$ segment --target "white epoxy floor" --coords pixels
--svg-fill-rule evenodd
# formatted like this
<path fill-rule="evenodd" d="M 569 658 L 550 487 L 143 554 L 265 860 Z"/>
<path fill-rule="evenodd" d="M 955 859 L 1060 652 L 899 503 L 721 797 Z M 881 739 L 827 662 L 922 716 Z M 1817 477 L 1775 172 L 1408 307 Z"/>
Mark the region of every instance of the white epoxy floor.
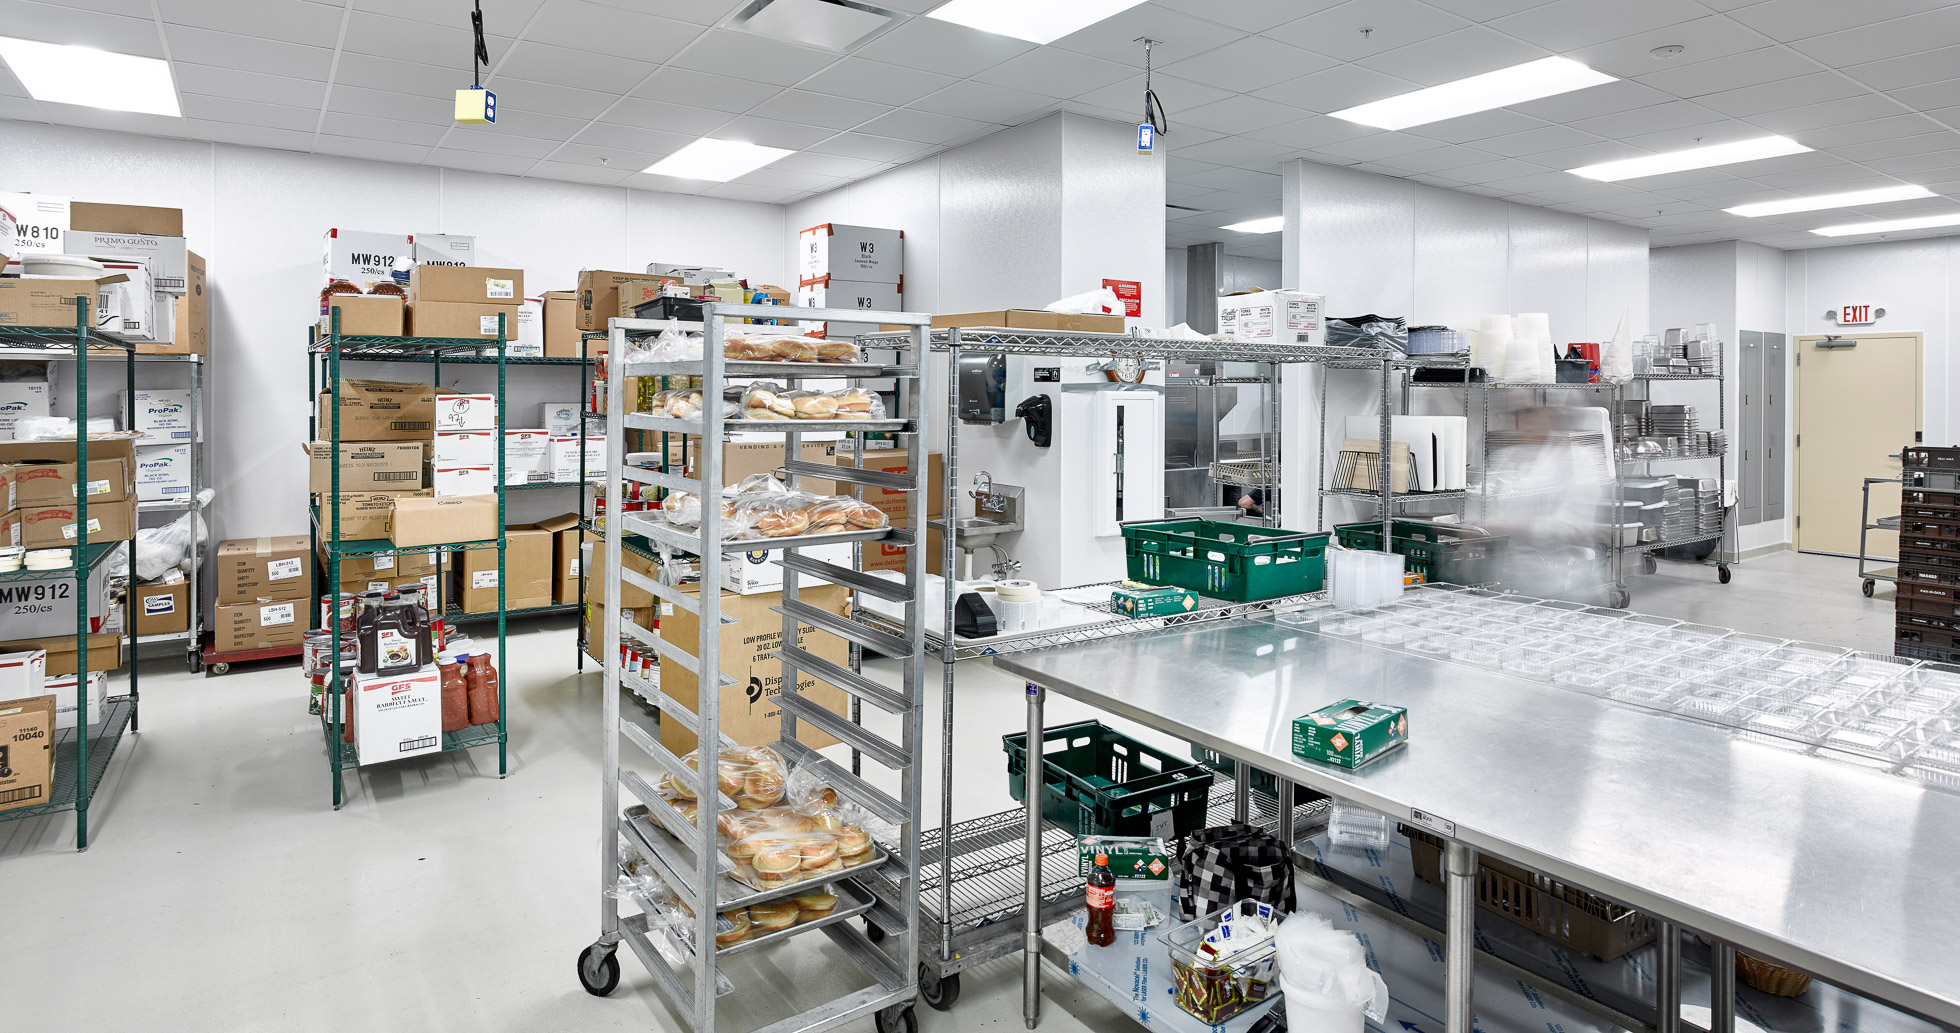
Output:
<path fill-rule="evenodd" d="M 240 668 L 224 678 L 192 677 L 168 661 L 145 665 L 143 732 L 125 739 L 91 815 L 92 848 L 74 853 L 72 815 L 0 823 L 0 881 L 10 892 L 0 932 L 0 985 L 11 1028 L 180 1030 L 682 1030 L 635 960 L 623 957 L 624 985 L 609 999 L 590 998 L 576 983 L 573 959 L 598 933 L 598 677 L 573 675 L 570 621 L 531 624 L 511 636 L 512 776 L 498 780 L 494 748 L 379 767 L 349 780 L 349 805 L 331 811 L 322 740 L 295 668 Z M 1889 653 L 1893 602 L 1888 586 L 1863 599 L 1848 559 L 1780 554 L 1736 565 L 1733 584 L 1716 585 L 1713 568 L 1663 563 L 1659 575 L 1631 577 L 1636 611 Z M 956 821 L 1008 808 L 1000 736 L 1024 725 L 1020 684 L 981 663 L 962 667 L 954 737 Z M 866 981 L 819 937 L 744 956 L 738 986 L 763 988 L 723 998 L 725 1030 L 748 1030 L 783 1014 L 778 988 L 815 1001 Z M 1021 1029 L 1018 962 L 1004 959 L 966 974 L 961 1002 L 950 1014 L 918 1008 L 923 1030 Z M 1134 1031 L 1130 1019 L 1065 979 L 1050 979 L 1043 1030 Z M 937 664 L 928 665 L 927 741 L 936 744 L 940 722 Z M 1050 722 L 1090 715 L 1076 704 L 1053 700 Z M 926 771 L 928 814 L 937 814 L 937 765 Z"/>

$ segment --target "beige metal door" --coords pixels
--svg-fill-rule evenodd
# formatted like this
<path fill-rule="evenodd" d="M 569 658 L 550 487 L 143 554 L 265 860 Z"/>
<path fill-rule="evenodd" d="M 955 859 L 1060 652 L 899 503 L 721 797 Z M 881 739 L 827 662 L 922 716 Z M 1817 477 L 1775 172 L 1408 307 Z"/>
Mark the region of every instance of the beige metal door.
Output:
<path fill-rule="evenodd" d="M 1853 555 L 1858 551 L 1862 478 L 1899 476 L 1897 455 L 1921 431 L 1921 335 L 1916 334 L 1809 336 L 1796 338 L 1795 544 L 1800 551 Z M 1873 485 L 1871 511 L 1873 519 L 1899 513 L 1898 485 Z M 1866 545 L 1869 556 L 1896 556 L 1896 532 L 1871 531 Z"/>

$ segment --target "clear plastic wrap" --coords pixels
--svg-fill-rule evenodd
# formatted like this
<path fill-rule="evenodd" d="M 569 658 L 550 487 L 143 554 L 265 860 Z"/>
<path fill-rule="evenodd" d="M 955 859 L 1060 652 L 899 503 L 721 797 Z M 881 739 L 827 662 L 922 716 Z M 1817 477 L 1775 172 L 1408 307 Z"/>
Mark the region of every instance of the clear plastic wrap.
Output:
<path fill-rule="evenodd" d="M 840 420 L 879 420 L 887 418 L 887 412 L 882 399 L 877 393 L 861 387 L 853 387 L 829 393 L 836 403 L 836 408 L 832 418 Z"/>
<path fill-rule="evenodd" d="M 874 506 L 846 497 L 829 497 L 821 500 L 808 508 L 809 525 L 805 534 L 829 534 L 868 530 L 888 526 L 888 517 Z"/>
<path fill-rule="evenodd" d="M 835 418 L 839 404 L 836 398 L 827 393 L 811 391 L 793 391 L 787 397 L 792 407 L 792 415 L 795 420 L 827 420 Z"/>
<path fill-rule="evenodd" d="M 725 358 L 732 361 L 779 361 L 833 363 L 853 363 L 862 360 L 859 350 L 849 342 L 809 337 L 747 337 L 732 335 L 724 337 L 723 351 Z"/>
<path fill-rule="evenodd" d="M 734 495 L 769 494 L 787 495 L 793 493 L 783 482 L 770 473 L 757 473 L 748 475 L 735 485 L 733 491 Z"/>
<path fill-rule="evenodd" d="M 717 754 L 716 789 L 737 803 L 738 808 L 745 810 L 760 810 L 780 803 L 786 789 L 789 769 L 778 753 L 769 747 L 724 749 Z M 693 801 L 694 792 L 670 775 L 661 779 L 659 790 L 673 801 Z M 688 753 L 682 760 L 692 769 L 699 771 L 699 750 Z"/>
<path fill-rule="evenodd" d="M 780 384 L 765 381 L 749 385 L 742 398 L 743 419 L 788 420 L 794 417 L 794 407 L 787 396 L 789 392 Z"/>
<path fill-rule="evenodd" d="M 746 529 L 743 537 L 762 538 L 786 537 L 807 534 L 810 521 L 810 509 L 814 502 L 813 498 L 800 493 L 758 494 L 737 497 L 733 521 Z"/>
<path fill-rule="evenodd" d="M 698 390 L 678 390 L 671 393 L 665 404 L 665 416 L 678 419 L 699 419 L 703 400 L 703 393 Z"/>

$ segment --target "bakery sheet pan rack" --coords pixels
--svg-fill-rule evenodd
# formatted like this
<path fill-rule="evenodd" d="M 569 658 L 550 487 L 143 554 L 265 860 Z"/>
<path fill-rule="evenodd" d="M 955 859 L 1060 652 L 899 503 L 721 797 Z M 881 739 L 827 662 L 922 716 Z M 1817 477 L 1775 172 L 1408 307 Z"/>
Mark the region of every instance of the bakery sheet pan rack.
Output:
<path fill-rule="evenodd" d="M 709 505 L 698 528 L 686 531 L 643 512 L 612 512 L 605 523 L 605 607 L 600 892 L 600 936 L 578 956 L 578 975 L 587 992 L 605 997 L 619 982 L 618 945 L 627 943 L 686 1027 L 698 1033 L 717 1031 L 717 999 L 733 985 L 721 968 L 724 958 L 808 931 L 821 932 L 826 945 L 803 939 L 803 948 L 836 952 L 874 979 L 871 985 L 772 1021 L 757 1033 L 811 1033 L 872 1016 L 883 1032 L 916 1029 L 919 867 L 924 643 L 923 598 L 924 557 L 906 548 L 905 576 L 886 595 L 905 604 L 896 626 L 873 629 L 800 597 L 806 586 L 852 585 L 864 541 L 912 544 L 911 532 L 890 528 L 727 542 L 720 507 Z M 827 635 L 849 642 L 855 671 L 858 650 L 873 641 L 900 660 L 901 686 L 852 699 L 847 718 L 796 692 L 800 672 L 836 668 L 805 649 L 777 650 L 784 690 L 779 751 L 789 765 L 817 769 L 842 798 L 875 815 L 873 861 L 791 887 L 759 892 L 726 877 L 733 865 L 717 847 L 717 810 L 705 797 L 690 827 L 635 768 L 690 780 L 703 778 L 620 710 L 622 692 L 659 708 L 661 719 L 691 730 L 699 741 L 727 743 L 721 724 L 722 696 L 738 699 L 745 684 L 727 673 L 722 659 L 724 555 L 708 543 L 780 552 L 785 561 L 780 616 L 783 642 Z M 703 305 L 703 360 L 686 362 L 620 363 L 608 379 L 605 418 L 608 441 L 606 482 L 614 491 L 628 481 L 695 493 L 724 481 L 721 449 L 704 447 L 691 463 L 698 480 L 683 476 L 666 451 L 630 451 L 630 434 L 685 432 L 711 442 L 757 421 L 723 420 L 721 406 L 707 406 L 696 420 L 678 421 L 626 410 L 625 380 L 641 376 L 699 376 L 704 396 L 720 399 L 729 377 L 767 377 L 790 385 L 893 377 L 899 400 L 889 420 L 765 424 L 752 429 L 782 433 L 788 487 L 809 476 L 835 480 L 861 502 L 866 485 L 907 493 L 907 528 L 924 527 L 926 510 L 923 479 L 864 469 L 861 446 L 850 465 L 820 466 L 799 460 L 800 432 L 813 429 L 859 436 L 874 429 L 898 432 L 911 471 L 924 469 L 921 383 L 930 317 L 925 314 L 822 309 L 798 313 L 808 320 L 906 325 L 894 362 L 804 363 L 729 361 L 722 354 L 729 321 L 780 317 L 781 307 L 714 302 Z M 843 899 L 831 915 L 718 951 L 695 953 L 641 915 L 622 915 L 612 890 L 627 858 L 621 847 L 645 858 L 694 910 L 691 943 L 712 943 L 719 911 L 832 885 Z M 654 546 L 677 548 L 697 556 L 698 594 L 622 571 L 621 550 L 635 536 Z M 617 642 L 628 638 L 658 654 L 663 672 L 687 671 L 722 690 L 700 693 L 692 711 L 665 694 L 653 680 L 623 671 Z M 628 584 L 698 618 L 692 640 L 665 637 L 624 616 L 619 602 Z M 875 734 L 857 721 L 863 698 L 900 704 L 896 742 Z M 625 355 L 627 341 L 668 326 L 665 320 L 612 319 L 608 328 L 610 355 Z M 803 725 L 831 733 L 849 747 L 849 763 L 818 754 L 796 741 Z M 853 545 L 850 569 L 810 559 L 800 550 L 833 542 Z M 889 794 L 857 776 L 865 758 L 897 775 L 897 790 Z M 651 763 L 621 765 L 622 740 Z M 872 927 L 848 921 L 860 915 L 880 917 Z M 874 878 L 889 889 L 880 895 L 863 886 Z"/>

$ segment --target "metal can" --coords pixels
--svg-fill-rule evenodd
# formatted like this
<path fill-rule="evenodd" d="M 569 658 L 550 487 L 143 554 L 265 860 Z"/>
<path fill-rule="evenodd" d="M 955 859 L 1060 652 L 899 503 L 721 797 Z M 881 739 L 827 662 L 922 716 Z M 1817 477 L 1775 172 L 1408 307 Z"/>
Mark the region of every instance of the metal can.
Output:
<path fill-rule="evenodd" d="M 304 672 L 311 677 L 323 674 L 329 669 L 329 659 L 332 649 L 332 632 L 328 630 L 311 630 L 304 633 L 302 639 L 302 664 Z"/>
<path fill-rule="evenodd" d="M 335 616 L 343 620 L 349 619 L 353 616 L 355 602 L 358 597 L 355 593 L 329 593 L 319 596 L 320 614 L 320 623 L 322 627 L 330 627 Z"/>

